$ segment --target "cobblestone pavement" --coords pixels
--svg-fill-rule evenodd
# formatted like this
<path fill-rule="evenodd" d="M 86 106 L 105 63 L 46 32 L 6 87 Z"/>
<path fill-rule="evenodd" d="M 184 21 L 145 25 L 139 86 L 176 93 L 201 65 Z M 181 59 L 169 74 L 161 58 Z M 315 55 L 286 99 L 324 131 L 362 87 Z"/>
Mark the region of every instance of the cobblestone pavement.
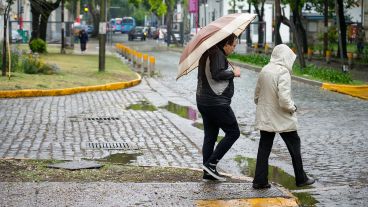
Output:
<path fill-rule="evenodd" d="M 0 146 L 0 158 L 17 158 L 69 160 L 77 160 L 83 158 L 102 158 L 118 151 L 86 148 L 88 142 L 126 142 L 140 146 L 139 152 L 143 154 L 138 157 L 136 163 L 140 165 L 171 166 L 199 167 L 201 157 L 196 147 L 164 114 L 162 108 L 156 111 L 128 110 L 128 106 L 139 103 L 146 100 L 141 92 L 125 89 L 126 90 L 83 93 L 69 96 L 24 98 L 10 99 L 0 99 Z M 111 118 L 114 120 L 101 120 L 104 118 Z M 90 120 L 94 118 L 99 120 Z"/>
<path fill-rule="evenodd" d="M 298 107 L 299 133 L 302 143 L 302 153 L 305 169 L 310 175 L 318 179 L 317 187 L 314 192 L 310 191 L 320 202 L 317 206 L 364 206 L 363 203 L 368 203 L 367 169 L 368 144 L 367 140 L 368 128 L 368 102 L 363 100 L 325 90 L 299 82 L 293 81 L 292 85 L 294 98 Z M 232 106 L 239 122 L 242 133 L 244 137 L 238 140 L 220 164 L 225 169 L 234 173 L 242 173 L 238 170 L 227 164 L 232 161 L 236 155 L 240 155 L 255 158 L 259 138 L 259 134 L 254 129 L 255 106 L 253 102 L 253 94 L 257 76 L 257 72 L 242 70 L 241 78 L 235 80 L 235 94 L 233 98 Z M 175 52 L 168 51 L 166 52 L 150 52 L 156 57 L 161 76 L 157 80 L 195 105 L 196 78 L 197 72 L 195 71 L 183 77 L 177 81 L 175 80 L 177 69 L 176 63 L 178 62 L 180 54 Z M 277 135 L 270 161 L 272 165 L 280 167 L 290 175 L 294 174 L 287 149 L 281 138 Z M 348 188 L 346 196 L 338 196 L 344 187 Z"/>

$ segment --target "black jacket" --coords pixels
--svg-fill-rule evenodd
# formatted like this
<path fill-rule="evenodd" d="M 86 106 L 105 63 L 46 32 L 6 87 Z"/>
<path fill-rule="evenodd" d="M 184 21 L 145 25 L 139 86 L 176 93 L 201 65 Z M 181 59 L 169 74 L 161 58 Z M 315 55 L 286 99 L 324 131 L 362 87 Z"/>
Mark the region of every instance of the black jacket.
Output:
<path fill-rule="evenodd" d="M 197 104 L 206 106 L 227 105 L 231 105 L 231 99 L 234 93 L 234 85 L 233 81 L 234 75 L 233 71 L 229 68 L 229 64 L 225 55 L 224 50 L 219 49 L 216 45 L 205 52 L 199 60 L 198 79 L 196 96 Z M 208 58 L 209 60 L 208 66 L 209 66 L 207 74 L 206 73 L 206 64 Z"/>

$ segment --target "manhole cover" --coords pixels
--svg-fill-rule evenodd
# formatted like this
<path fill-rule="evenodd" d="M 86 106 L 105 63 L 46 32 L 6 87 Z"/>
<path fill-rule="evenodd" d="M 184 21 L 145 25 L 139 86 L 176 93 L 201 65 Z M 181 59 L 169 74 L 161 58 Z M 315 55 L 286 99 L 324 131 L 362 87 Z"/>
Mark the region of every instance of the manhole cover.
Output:
<path fill-rule="evenodd" d="M 97 121 L 112 120 L 120 120 L 120 118 L 118 117 L 90 117 L 88 118 L 83 118 L 86 120 L 93 121 Z"/>
<path fill-rule="evenodd" d="M 136 145 L 132 143 L 122 142 L 88 142 L 85 144 L 85 148 L 90 149 L 114 149 L 131 150 L 135 150 L 140 148 Z"/>

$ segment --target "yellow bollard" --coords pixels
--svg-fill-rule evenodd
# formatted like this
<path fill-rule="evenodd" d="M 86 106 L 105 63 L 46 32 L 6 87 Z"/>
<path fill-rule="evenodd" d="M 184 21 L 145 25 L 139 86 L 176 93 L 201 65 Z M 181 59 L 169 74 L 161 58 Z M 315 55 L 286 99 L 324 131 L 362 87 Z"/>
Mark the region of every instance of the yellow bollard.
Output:
<path fill-rule="evenodd" d="M 137 52 L 137 67 L 138 69 L 142 68 L 142 54 L 143 53 Z M 144 72 L 143 68 L 141 71 L 143 73 Z"/>
<path fill-rule="evenodd" d="M 148 54 L 143 54 L 143 71 L 146 72 L 148 71 Z"/>
<path fill-rule="evenodd" d="M 353 63 L 353 53 L 351 52 L 347 52 L 348 64 L 350 68 L 351 68 L 351 67 Z"/>
<path fill-rule="evenodd" d="M 155 58 L 154 56 L 150 56 L 149 59 L 149 65 L 148 70 L 149 76 L 153 75 L 155 71 Z"/>
<path fill-rule="evenodd" d="M 326 50 L 326 62 L 329 64 L 331 60 L 331 51 L 330 50 Z"/>
<path fill-rule="evenodd" d="M 264 53 L 267 54 L 269 53 L 269 46 L 266 42 L 264 49 Z"/>
<path fill-rule="evenodd" d="M 312 58 L 313 54 L 313 49 L 312 48 L 308 48 L 307 55 L 309 62 Z"/>

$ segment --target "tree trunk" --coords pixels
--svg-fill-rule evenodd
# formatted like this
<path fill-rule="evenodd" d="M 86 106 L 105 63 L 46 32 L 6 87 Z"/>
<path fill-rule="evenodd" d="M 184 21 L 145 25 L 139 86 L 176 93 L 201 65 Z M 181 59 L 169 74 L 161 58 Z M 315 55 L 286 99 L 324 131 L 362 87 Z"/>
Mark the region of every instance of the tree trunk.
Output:
<path fill-rule="evenodd" d="M 258 44 L 259 44 L 263 45 L 264 41 L 264 24 L 263 20 L 264 16 L 264 2 L 266 1 L 262 1 L 261 5 L 261 9 L 259 9 L 259 5 L 255 4 L 254 7 L 256 12 L 258 16 L 258 23 L 259 21 L 258 28 Z"/>
<path fill-rule="evenodd" d="M 340 45 L 339 43 L 339 50 L 342 50 L 343 59 L 347 57 L 346 36 L 346 26 L 344 13 L 344 9 L 343 0 L 336 0 L 337 8 L 337 12 L 339 24 L 339 36 L 341 43 Z"/>
<path fill-rule="evenodd" d="M 323 56 L 326 56 L 326 52 L 328 48 L 328 0 L 324 0 L 324 25 L 325 29 L 323 41 Z"/>
<path fill-rule="evenodd" d="M 92 35 L 90 36 L 94 37 L 98 37 L 98 32 L 99 34 L 98 28 L 99 30 L 100 15 L 98 11 L 97 12 L 94 6 L 95 4 L 93 0 L 92 3 L 88 5 L 90 6 L 88 8 L 90 13 L 93 20 L 93 25 L 95 29 L 94 28 Z"/>
<path fill-rule="evenodd" d="M 299 44 L 301 44 L 303 51 L 302 49 L 302 54 L 307 52 L 308 48 L 308 44 L 306 34 L 306 32 L 301 21 L 300 11 L 299 8 L 300 0 L 296 0 L 295 7 L 292 12 L 293 12 L 293 23 L 295 27 L 296 35 L 298 36 L 299 40 Z"/>
<path fill-rule="evenodd" d="M 281 19 L 283 24 L 288 25 L 291 30 L 294 36 L 295 43 L 297 48 L 297 52 L 299 60 L 299 65 L 300 63 L 301 68 L 305 68 L 306 64 L 305 65 L 305 61 L 301 44 L 300 35 L 297 34 L 296 29 L 293 23 L 293 21 L 291 21 L 284 16 L 284 13 Z"/>
<path fill-rule="evenodd" d="M 47 25 L 49 17 L 51 13 L 47 12 L 43 12 L 45 13 L 41 15 L 41 18 L 39 32 L 39 38 L 40 38 L 45 41 L 46 41 L 47 29 L 48 23 Z"/>
<path fill-rule="evenodd" d="M 55 3 L 51 3 L 45 0 L 30 0 L 31 5 L 32 21 L 32 29 L 30 41 L 37 38 L 41 38 L 42 40 L 46 41 L 46 37 L 47 25 L 48 18 L 52 12 L 53 11 L 58 8 L 61 1 L 62 0 L 56 0 L 56 2 Z"/>
<path fill-rule="evenodd" d="M 280 0 L 275 0 L 275 10 L 276 16 L 274 32 L 275 44 L 275 46 L 279 44 L 282 44 L 282 39 L 280 33 L 280 27 L 282 19 L 281 11 Z"/>

